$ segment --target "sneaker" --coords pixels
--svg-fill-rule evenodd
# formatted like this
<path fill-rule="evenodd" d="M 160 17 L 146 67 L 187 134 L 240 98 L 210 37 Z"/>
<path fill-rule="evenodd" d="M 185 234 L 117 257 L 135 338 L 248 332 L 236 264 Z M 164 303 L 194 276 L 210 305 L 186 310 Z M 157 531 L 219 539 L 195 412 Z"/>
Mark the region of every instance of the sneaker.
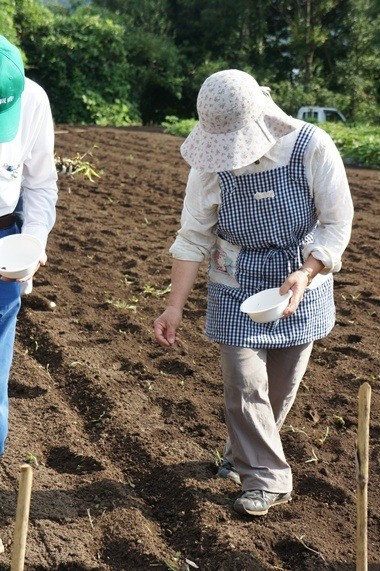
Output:
<path fill-rule="evenodd" d="M 272 493 L 261 490 L 250 490 L 245 492 L 235 501 L 234 506 L 235 511 L 241 514 L 245 514 L 259 516 L 267 514 L 270 507 L 291 501 L 291 492 L 285 493 Z"/>
<path fill-rule="evenodd" d="M 216 476 L 221 478 L 225 478 L 229 479 L 233 481 L 237 484 L 241 484 L 240 477 L 238 473 L 232 464 L 228 461 L 224 460 L 222 464 L 219 467 L 217 471 Z"/>

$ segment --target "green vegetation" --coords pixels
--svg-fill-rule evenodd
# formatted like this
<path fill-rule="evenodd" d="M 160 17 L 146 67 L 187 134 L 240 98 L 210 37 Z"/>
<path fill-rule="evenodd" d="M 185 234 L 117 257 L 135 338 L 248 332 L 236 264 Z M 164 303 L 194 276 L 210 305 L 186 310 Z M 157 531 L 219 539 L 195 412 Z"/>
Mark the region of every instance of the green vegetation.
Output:
<path fill-rule="evenodd" d="M 351 126 L 347 126 L 335 123 L 324 123 L 319 125 L 328 132 L 334 141 L 342 156 L 345 163 L 375 168 L 380 168 L 380 139 L 378 127 L 366 125 Z"/>
<path fill-rule="evenodd" d="M 241 1 L 225 0 L 90 0 L 3 0 L 0 18 L 0 32 L 19 45 L 25 57 L 27 75 L 42 85 L 48 93 L 56 122 L 123 126 L 133 124 L 160 124 L 167 117 L 196 118 L 195 100 L 200 85 L 209 74 L 227 68 L 241 69 L 252 73 L 262 85 L 271 86 L 273 99 L 290 114 L 294 115 L 301 105 L 337 106 L 352 124 L 364 123 L 375 125 L 379 123 L 380 45 L 378 0 L 304 0 L 288 0 L 281 2 L 274 0 Z"/>
<path fill-rule="evenodd" d="M 70 158 L 62 157 L 55 155 L 55 164 L 58 174 L 66 174 L 70 176 L 80 175 L 84 178 L 94 182 L 94 177 L 99 179 L 101 175 L 97 172 L 95 170 L 90 162 L 82 160 L 90 153 L 85 153 L 82 157 L 79 153 L 74 157 Z"/>
<path fill-rule="evenodd" d="M 161 125 L 164 127 L 165 132 L 177 136 L 186 137 L 190 132 L 198 121 L 195 119 L 187 119 L 181 120 L 177 118 L 179 117 L 173 116 L 167 116 Z"/>
<path fill-rule="evenodd" d="M 340 152 L 345 163 L 359 166 L 363 166 L 373 168 L 380 168 L 380 139 L 378 127 L 368 125 L 348 126 L 343 124 L 331 123 L 319 123 L 319 127 L 323 128 L 331 136 Z M 194 126 L 197 120 L 180 120 L 173 116 L 166 118 L 162 125 L 167 133 L 177 136 L 186 137 Z"/>

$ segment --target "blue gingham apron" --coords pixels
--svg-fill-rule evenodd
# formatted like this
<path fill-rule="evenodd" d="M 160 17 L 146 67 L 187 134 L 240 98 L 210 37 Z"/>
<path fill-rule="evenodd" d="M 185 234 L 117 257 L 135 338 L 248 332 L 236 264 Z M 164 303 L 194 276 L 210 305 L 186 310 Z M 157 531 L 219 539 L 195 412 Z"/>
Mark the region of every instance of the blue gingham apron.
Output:
<path fill-rule="evenodd" d="M 230 172 L 219 172 L 219 180 L 221 191 L 221 203 L 216 231 L 217 236 L 238 251 L 231 282 L 218 283 L 211 278 L 208 282 L 208 298 L 206 320 L 206 334 L 213 340 L 219 343 L 243 347 L 262 348 L 283 348 L 306 343 L 325 337 L 331 330 L 335 321 L 335 309 L 333 295 L 333 280 L 331 275 L 318 287 L 305 291 L 302 301 L 293 316 L 268 323 L 255 323 L 245 314 L 240 311 L 240 305 L 248 297 L 267 288 L 279 287 L 290 273 L 299 268 L 303 261 L 301 252 L 303 244 L 312 241 L 317 222 L 317 217 L 314 202 L 310 194 L 304 164 L 304 153 L 315 127 L 306 123 L 301 129 L 296 141 L 289 164 L 267 171 L 237 176 Z"/>

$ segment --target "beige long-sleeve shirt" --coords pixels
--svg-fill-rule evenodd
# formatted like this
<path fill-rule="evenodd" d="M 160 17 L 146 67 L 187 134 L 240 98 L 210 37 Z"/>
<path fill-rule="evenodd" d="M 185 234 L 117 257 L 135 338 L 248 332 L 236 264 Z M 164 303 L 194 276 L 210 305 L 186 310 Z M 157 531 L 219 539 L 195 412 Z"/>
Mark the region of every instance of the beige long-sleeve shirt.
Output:
<path fill-rule="evenodd" d="M 305 151 L 304 161 L 309 189 L 314 201 L 319 223 L 314 235 L 313 243 L 305 245 L 302 252 L 305 259 L 311 254 L 325 265 L 323 273 L 338 272 L 341 267 L 341 258 L 350 238 L 353 215 L 353 205 L 345 170 L 341 157 L 330 136 L 318 127 L 312 137 Z M 221 195 L 217 173 L 200 172 L 191 167 L 189 175 L 181 218 L 181 226 L 177 236 L 170 250 L 171 255 L 177 259 L 201 262 L 208 258 L 216 239 L 215 230 L 218 218 L 218 212 L 221 202 Z M 237 175 L 262 172 L 289 164 L 292 151 L 303 122 L 295 120 L 299 123 L 299 128 L 288 135 L 280 139 L 258 163 L 233 171 Z"/>

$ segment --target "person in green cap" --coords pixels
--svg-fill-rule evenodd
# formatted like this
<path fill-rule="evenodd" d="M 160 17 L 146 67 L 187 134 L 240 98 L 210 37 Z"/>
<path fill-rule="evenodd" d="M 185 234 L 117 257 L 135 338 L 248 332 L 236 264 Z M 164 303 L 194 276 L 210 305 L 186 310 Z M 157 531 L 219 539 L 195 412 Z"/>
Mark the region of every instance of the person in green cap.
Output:
<path fill-rule="evenodd" d="M 54 158 L 54 126 L 48 96 L 40 86 L 26 77 L 21 53 L 16 46 L 0 35 L 0 240 L 4 237 L 22 232 L 32 235 L 39 239 L 44 246 L 39 265 L 45 265 L 47 258 L 45 250 L 48 235 L 55 222 L 55 206 L 57 198 L 57 177 Z M 0 457 L 4 454 L 5 444 L 8 431 L 8 381 L 13 355 L 16 321 L 21 302 L 20 287 L 33 277 L 29 275 L 22 280 L 11 280 L 2 276 L 0 268 Z M 22 217 L 22 225 L 16 215 L 21 193 L 23 198 Z"/>

